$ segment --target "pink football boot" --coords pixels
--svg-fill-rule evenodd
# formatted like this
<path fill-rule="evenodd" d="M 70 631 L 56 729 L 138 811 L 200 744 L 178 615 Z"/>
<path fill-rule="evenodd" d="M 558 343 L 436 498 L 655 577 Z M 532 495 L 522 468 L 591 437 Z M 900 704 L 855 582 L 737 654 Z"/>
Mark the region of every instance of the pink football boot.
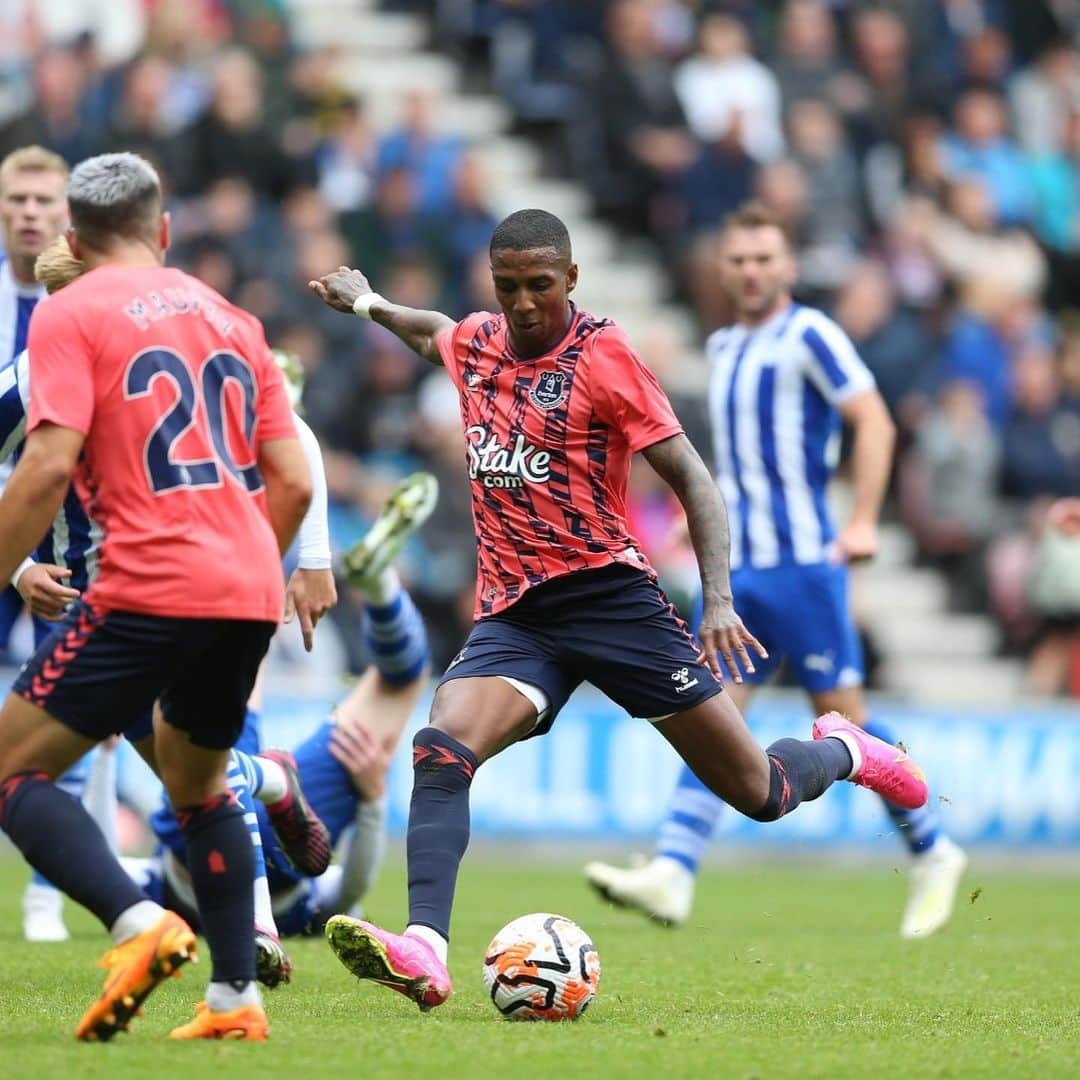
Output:
<path fill-rule="evenodd" d="M 903 749 L 889 744 L 871 735 L 836 712 L 829 712 L 817 718 L 812 729 L 813 739 L 819 740 L 829 737 L 837 738 L 845 744 L 854 762 L 854 768 L 848 779 L 877 793 L 890 802 L 907 809 L 918 809 L 927 802 L 928 788 L 923 772 Z"/>
<path fill-rule="evenodd" d="M 422 1012 L 427 1012 L 445 1002 L 452 992 L 451 982 L 446 966 L 438 958 L 429 944 L 418 937 L 394 934 L 359 919 L 340 914 L 332 917 L 326 924 L 326 935 L 332 949 L 344 966 L 359 979 L 370 979 L 395 990 L 414 1000 Z"/>

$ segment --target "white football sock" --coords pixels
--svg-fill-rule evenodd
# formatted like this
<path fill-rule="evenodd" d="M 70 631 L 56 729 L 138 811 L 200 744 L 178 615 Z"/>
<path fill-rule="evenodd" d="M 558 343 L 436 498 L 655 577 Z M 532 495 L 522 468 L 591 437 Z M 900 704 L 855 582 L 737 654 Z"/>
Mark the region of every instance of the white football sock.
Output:
<path fill-rule="evenodd" d="M 154 901 L 144 900 L 136 903 L 120 914 L 108 930 L 115 944 L 120 944 L 148 930 L 156 924 L 164 914 L 164 909 Z"/>
<path fill-rule="evenodd" d="M 285 771 L 277 762 L 265 757 L 256 755 L 258 765 L 262 772 L 261 783 L 255 793 L 256 798 L 265 805 L 273 804 L 285 797 L 288 792 L 288 781 Z"/>
<path fill-rule="evenodd" d="M 410 924 L 405 931 L 406 935 L 416 937 L 430 945 L 440 961 L 445 965 L 448 957 L 448 941 L 432 928 L 421 925 Z"/>
<path fill-rule="evenodd" d="M 363 591 L 370 604 L 381 607 L 391 603 L 402 589 L 402 584 L 399 576 L 394 566 L 390 565 L 383 569 L 374 580 L 364 584 Z"/>
<path fill-rule="evenodd" d="M 238 990 L 229 982 L 211 981 L 208 986 L 205 998 L 208 1008 L 213 1012 L 229 1012 L 245 1006 L 251 1005 L 262 1006 L 262 999 L 258 984 L 253 981 L 245 983 L 243 988 Z"/>
<path fill-rule="evenodd" d="M 272 903 L 267 877 L 263 875 L 254 879 L 254 923 L 256 928 L 279 938 L 279 935 L 273 912 Z"/>

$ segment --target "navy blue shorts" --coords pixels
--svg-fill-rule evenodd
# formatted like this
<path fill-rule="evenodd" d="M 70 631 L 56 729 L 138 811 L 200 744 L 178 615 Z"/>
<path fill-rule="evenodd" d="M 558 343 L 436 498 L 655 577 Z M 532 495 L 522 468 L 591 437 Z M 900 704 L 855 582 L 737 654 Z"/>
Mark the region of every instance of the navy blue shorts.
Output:
<path fill-rule="evenodd" d="M 103 611 L 78 600 L 20 671 L 12 690 L 83 736 L 98 741 L 132 727 L 158 700 L 168 723 L 188 733 L 194 744 L 207 749 L 227 749 L 234 744 L 243 728 L 248 698 L 276 625 L 268 621 L 174 618 L 119 611 Z"/>
<path fill-rule="evenodd" d="M 618 565 L 569 574 L 532 588 L 507 611 L 479 620 L 439 684 L 455 679 L 482 676 L 508 676 L 544 690 L 552 706 L 532 734 L 545 733 L 575 688 L 587 680 L 636 718 L 660 719 L 693 707 L 720 692 L 722 685 L 697 658 L 701 648 L 653 579 L 636 568 Z"/>

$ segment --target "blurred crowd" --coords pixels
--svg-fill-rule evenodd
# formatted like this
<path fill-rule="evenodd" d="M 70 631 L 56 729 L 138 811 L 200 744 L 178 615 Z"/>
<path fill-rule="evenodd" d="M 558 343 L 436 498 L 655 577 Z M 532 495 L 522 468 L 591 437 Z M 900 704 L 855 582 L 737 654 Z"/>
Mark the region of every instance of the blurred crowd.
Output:
<path fill-rule="evenodd" d="M 597 214 L 652 244 L 670 272 L 671 293 L 695 311 L 702 336 L 728 317 L 717 282 L 717 227 L 729 209 L 754 194 L 790 224 L 800 255 L 799 298 L 832 311 L 869 363 L 902 432 L 893 506 L 917 538 L 921 558 L 947 571 L 956 610 L 995 612 L 1007 648 L 1028 654 L 1035 689 L 1080 693 L 1080 570 L 1075 549 L 1043 525 L 1049 499 L 1080 493 L 1080 16 L 1054 0 L 389 0 L 381 6 L 430 16 L 433 46 L 460 60 L 471 84 L 500 94 L 554 169 L 585 184 Z M 306 292 L 305 281 L 342 263 L 361 266 L 386 296 L 457 315 L 493 305 L 485 253 L 493 219 L 485 170 L 470 146 L 438 131 L 429 94 L 406 93 L 395 125 L 377 130 L 361 101 L 345 89 L 332 50 L 298 50 L 283 0 L 12 0 L 0 7 L 0 153 L 37 141 L 73 160 L 104 149 L 133 148 L 158 162 L 168 185 L 175 237 L 173 259 L 264 319 L 273 344 L 296 351 L 308 376 L 303 407 L 326 447 L 335 540 L 342 547 L 359 535 L 393 478 L 414 467 L 431 468 L 443 483 L 441 507 L 408 557 L 406 572 L 434 632 L 436 663 L 454 654 L 471 610 L 473 544 L 455 397 L 448 383 L 379 327 L 334 315 Z M 635 479 L 634 526 L 681 593 L 692 588 L 692 562 L 673 540 L 673 508 L 646 477 Z M 336 616 L 348 642 L 357 642 L 356 611 L 346 599 Z"/>

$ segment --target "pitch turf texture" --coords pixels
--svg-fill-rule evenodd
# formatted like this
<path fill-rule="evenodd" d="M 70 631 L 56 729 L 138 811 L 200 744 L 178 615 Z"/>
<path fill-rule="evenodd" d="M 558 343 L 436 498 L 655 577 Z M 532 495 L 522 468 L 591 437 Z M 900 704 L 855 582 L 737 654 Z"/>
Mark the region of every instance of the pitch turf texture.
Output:
<path fill-rule="evenodd" d="M 710 870 L 703 878 L 693 925 L 670 932 L 593 898 L 573 866 L 504 866 L 486 854 L 467 862 L 462 874 L 451 958 L 457 992 L 448 1004 L 426 1017 L 393 992 L 352 980 L 320 938 L 294 942 L 295 982 L 266 996 L 272 1031 L 270 1045 L 224 1043 L 170 1044 L 163 1039 L 170 1027 L 188 1019 L 209 971 L 208 957 L 153 995 L 131 1033 L 103 1046 L 77 1044 L 71 1031 L 101 983 L 94 965 L 105 944 L 104 935 L 85 913 L 68 910 L 74 940 L 64 945 L 26 945 L 19 934 L 19 899 L 26 872 L 13 858 L 0 858 L 0 1077 L 8 1078 L 205 1076 L 244 1077 L 567 1077 L 909 1077 L 938 1076 L 1040 1077 L 1080 1075 L 1080 953 L 1077 930 L 1080 880 L 1062 873 L 979 871 L 977 858 L 953 924 L 943 935 L 919 943 L 903 943 L 895 933 L 905 884 L 885 863 L 862 871 L 762 866 Z M 501 1021 L 485 996 L 479 965 L 492 933 L 516 915 L 545 908 L 576 918 L 596 942 L 603 966 L 599 996 L 583 1020 L 573 1024 L 526 1024 Z M 404 912 L 403 867 L 391 863 L 370 902 L 371 916 L 400 927 Z"/>

